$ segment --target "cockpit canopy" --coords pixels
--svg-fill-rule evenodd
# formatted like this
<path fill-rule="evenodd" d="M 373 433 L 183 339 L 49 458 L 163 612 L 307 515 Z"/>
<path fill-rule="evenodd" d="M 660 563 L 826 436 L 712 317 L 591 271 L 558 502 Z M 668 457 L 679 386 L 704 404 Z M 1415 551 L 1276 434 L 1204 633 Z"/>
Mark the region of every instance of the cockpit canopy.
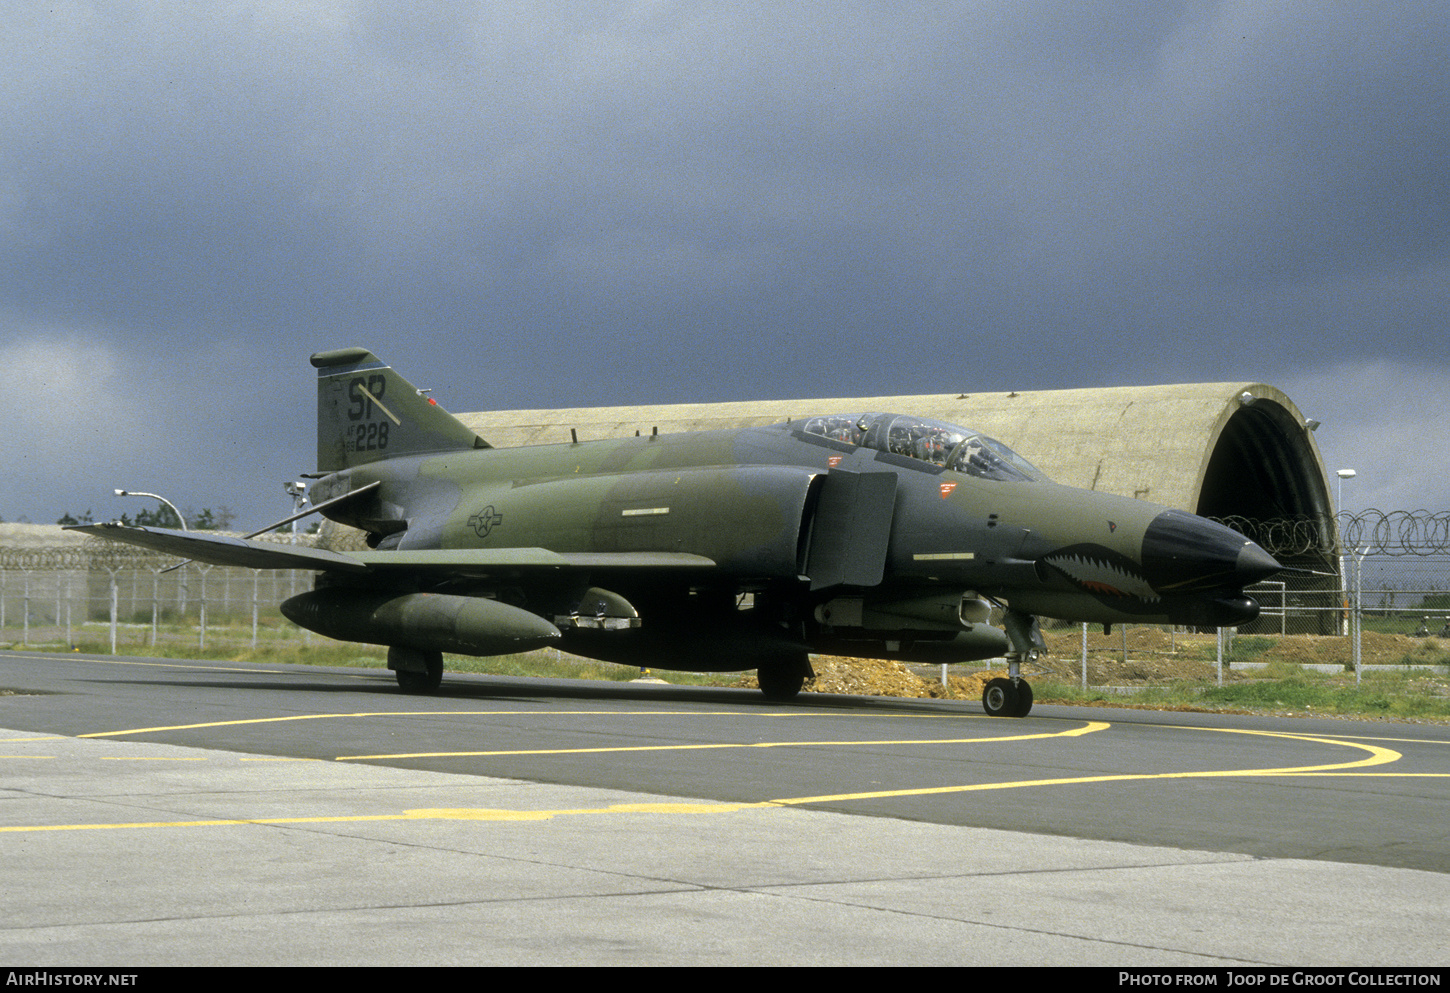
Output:
<path fill-rule="evenodd" d="M 848 444 L 912 458 L 985 479 L 1008 482 L 1044 480 L 1045 476 L 1030 463 L 1001 442 L 966 428 L 921 417 L 883 413 L 825 415 L 809 418 L 800 429 L 805 432 Z"/>

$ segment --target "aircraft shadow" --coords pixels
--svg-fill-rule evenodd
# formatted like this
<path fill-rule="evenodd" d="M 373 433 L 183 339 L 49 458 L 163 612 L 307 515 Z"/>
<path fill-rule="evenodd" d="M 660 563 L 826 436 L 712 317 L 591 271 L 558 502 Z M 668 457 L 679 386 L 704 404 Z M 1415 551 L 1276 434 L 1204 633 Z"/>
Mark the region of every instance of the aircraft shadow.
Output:
<path fill-rule="evenodd" d="M 805 692 L 787 704 L 768 700 L 756 689 L 742 688 L 620 683 L 600 681 L 467 674 L 467 678 L 446 678 L 439 689 L 431 693 L 406 694 L 399 691 L 391 673 L 380 672 L 359 678 L 356 670 L 332 670 L 353 677 L 348 683 L 307 680 L 311 673 L 299 672 L 297 679 L 225 679 L 158 680 L 154 679 L 88 680 L 97 684 L 122 684 L 143 687 L 184 687 L 198 689 L 266 691 L 298 693 L 381 695 L 400 702 L 439 700 L 513 700 L 528 699 L 595 700 L 710 704 L 776 709 L 781 707 L 844 710 L 897 710 L 958 712 L 970 701 L 871 697 Z M 275 677 L 275 671 L 258 674 Z"/>

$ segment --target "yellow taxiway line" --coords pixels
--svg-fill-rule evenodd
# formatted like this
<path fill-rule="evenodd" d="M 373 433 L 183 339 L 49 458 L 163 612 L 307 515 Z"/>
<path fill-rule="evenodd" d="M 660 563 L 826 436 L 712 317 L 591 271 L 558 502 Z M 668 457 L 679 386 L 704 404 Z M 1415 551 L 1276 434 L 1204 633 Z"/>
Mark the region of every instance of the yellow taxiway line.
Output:
<path fill-rule="evenodd" d="M 724 814 L 747 810 L 774 809 L 871 799 L 1120 782 L 1206 778 L 1285 777 L 1336 775 L 1380 776 L 1388 774 L 1362 772 L 1401 760 L 1402 754 L 1386 747 L 1315 735 L 1216 728 L 1188 728 L 1223 733 L 1246 734 L 1355 749 L 1367 754 L 1352 761 L 1314 765 L 1255 769 L 1198 770 L 1182 772 L 1096 775 L 807 796 L 738 803 L 641 803 L 549 810 L 514 810 L 483 808 L 420 808 L 397 813 L 332 816 L 158 821 L 92 824 L 0 826 L 0 834 L 67 831 L 343 823 L 428 820 L 539 821 L 567 816 L 629 814 Z M 1107 729 L 1110 725 L 1099 721 L 1064 732 L 1013 736 L 1005 738 L 943 739 L 941 743 L 1016 741 L 1056 737 L 1073 737 Z M 935 740 L 887 742 L 779 742 L 742 745 L 660 746 L 666 748 L 830 746 L 939 743 Z M 554 754 L 657 749 L 590 749 L 466 754 Z M 1387 773 L 1398 777 L 1412 774 Z"/>

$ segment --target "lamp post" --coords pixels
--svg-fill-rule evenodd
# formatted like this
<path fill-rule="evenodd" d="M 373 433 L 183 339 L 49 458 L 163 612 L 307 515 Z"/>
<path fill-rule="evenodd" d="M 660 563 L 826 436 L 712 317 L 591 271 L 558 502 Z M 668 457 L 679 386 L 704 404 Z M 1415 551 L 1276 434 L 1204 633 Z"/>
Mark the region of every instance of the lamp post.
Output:
<path fill-rule="evenodd" d="M 159 494 L 115 488 L 113 492 L 118 497 L 139 497 L 155 499 L 169 508 L 176 517 L 182 531 L 187 531 L 185 519 L 176 506 Z M 152 645 L 156 645 L 159 605 L 159 589 L 156 581 L 159 577 L 159 572 L 153 575 Z M 112 654 L 116 651 L 115 618 L 117 610 L 116 601 L 118 594 L 114 572 L 112 578 Z M 183 599 L 182 606 L 183 613 L 185 605 Z"/>
<path fill-rule="evenodd" d="M 305 483 L 300 481 L 289 481 L 284 483 L 284 490 L 293 500 L 295 513 L 300 513 L 307 502 L 307 488 Z M 291 541 L 295 544 L 298 540 L 298 521 L 294 519 L 291 523 Z"/>
<path fill-rule="evenodd" d="M 125 497 L 130 496 L 156 499 L 168 507 L 180 523 L 181 530 L 186 531 L 187 527 L 184 518 L 176 506 L 166 499 L 158 494 L 138 491 L 130 491 L 123 489 L 115 489 L 114 494 L 119 497 Z"/>
<path fill-rule="evenodd" d="M 1350 479 L 1356 477 L 1356 471 L 1352 469 L 1340 469 L 1335 473 L 1338 479 L 1336 505 L 1336 512 L 1343 511 L 1342 495 L 1343 483 L 1345 479 Z"/>
<path fill-rule="evenodd" d="M 1345 566 L 1346 558 L 1343 543 L 1343 534 L 1341 528 L 1338 535 L 1338 543 L 1340 547 L 1339 561 L 1341 581 L 1341 599 L 1347 611 L 1348 608 L 1347 584 L 1345 574 Z M 1353 479 L 1356 475 L 1356 471 L 1352 469 L 1341 469 L 1336 471 L 1337 481 L 1336 512 L 1336 521 L 1339 514 L 1343 513 L 1342 488 L 1345 479 Z"/>

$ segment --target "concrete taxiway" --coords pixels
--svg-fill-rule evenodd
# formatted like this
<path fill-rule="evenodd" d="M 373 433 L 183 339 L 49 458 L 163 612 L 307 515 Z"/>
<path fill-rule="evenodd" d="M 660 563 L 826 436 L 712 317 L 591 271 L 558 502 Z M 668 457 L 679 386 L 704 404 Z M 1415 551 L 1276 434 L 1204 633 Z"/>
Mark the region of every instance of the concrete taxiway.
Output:
<path fill-rule="evenodd" d="M 1126 732 L 1112 749 L 1110 720 L 1082 711 L 1024 721 L 988 720 L 970 706 L 837 699 L 802 707 L 761 707 L 753 695 L 626 692 L 459 676 L 452 696 L 408 699 L 386 691 L 380 674 L 236 665 L 0 656 L 0 683 L 34 693 L 0 699 L 0 730 L 1 960 L 11 965 L 738 964 L 1445 965 L 1450 958 L 1450 863 L 1443 864 L 1446 728 L 1409 729 L 1410 743 L 1390 746 L 1304 727 L 1289 739 L 1266 727 L 1145 730 L 1147 747 Z M 1263 789 L 1321 819 L 1311 800 L 1347 808 L 1346 828 L 1323 848 L 1347 847 L 1356 861 L 1263 854 L 1266 833 L 1288 852 L 1304 844 L 1287 828 L 1255 829 Z M 1104 795 L 1125 809 L 1123 819 L 1181 840 L 1180 819 L 1208 819 L 1212 848 L 1067 835 L 1055 820 L 1080 805 L 1087 829 L 1102 835 Z M 1441 813 L 1410 853 L 1373 861 L 1378 849 L 1359 838 L 1359 803 Z M 1015 831 L 958 822 L 1032 807 L 992 803 L 1002 794 L 1035 798 L 1049 813 Z M 630 770 L 666 766 L 697 787 L 686 792 L 618 788 Z M 1250 743 L 1248 755 L 1182 747 L 1196 735 Z M 1232 777 L 1174 773 L 1196 754 L 1200 766 L 1232 767 Z M 1192 818 L 1161 812 L 1146 819 L 1125 808 L 1134 796 L 1143 808 L 1189 807 Z M 1145 771 L 1140 748 L 1165 753 L 1158 768 Z M 1281 760 L 1266 776 L 1259 747 Z M 1405 727 L 1377 724 L 1381 740 Z"/>

